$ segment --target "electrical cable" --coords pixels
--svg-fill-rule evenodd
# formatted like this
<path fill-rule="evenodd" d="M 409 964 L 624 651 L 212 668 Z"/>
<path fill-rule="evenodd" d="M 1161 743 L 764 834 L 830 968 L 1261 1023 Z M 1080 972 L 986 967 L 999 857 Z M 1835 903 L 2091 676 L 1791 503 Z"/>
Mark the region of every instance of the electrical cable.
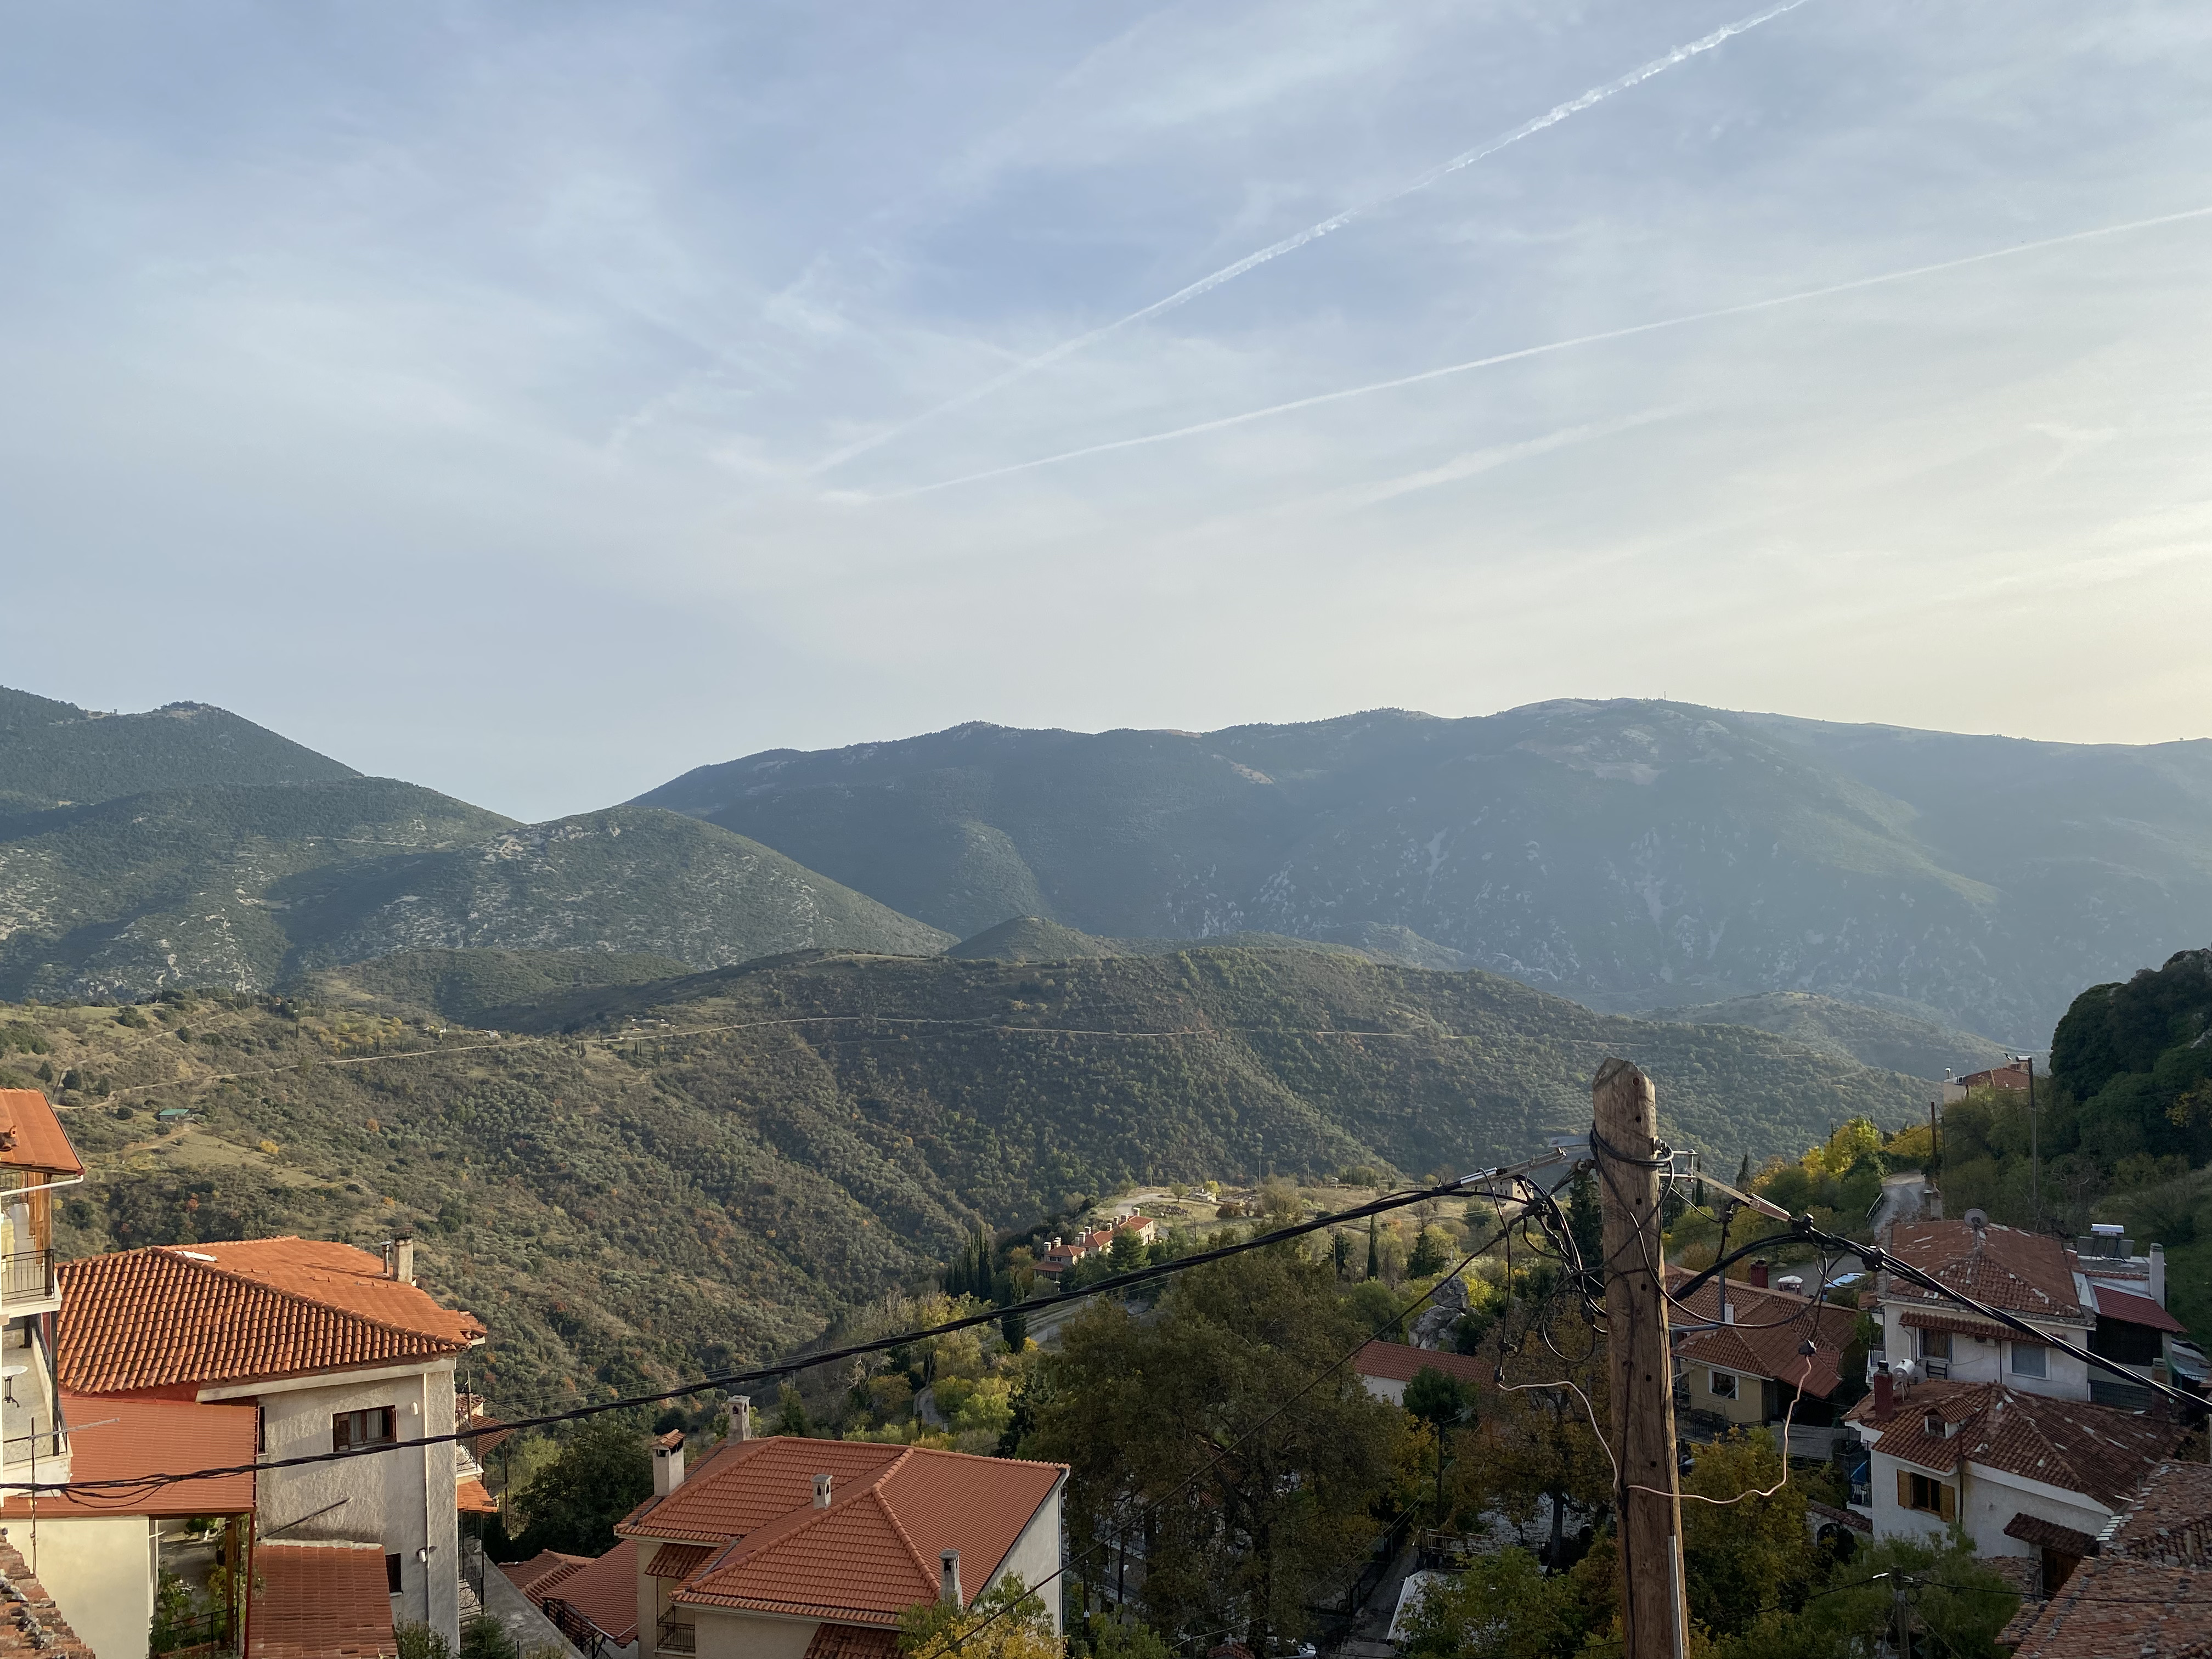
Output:
<path fill-rule="evenodd" d="M 682 1399 L 714 1389 L 776 1380 L 799 1371 L 883 1352 L 913 1342 L 999 1322 L 1010 1313 L 1029 1314 L 1100 1295 L 1126 1291 L 1220 1260 L 1433 1199 L 1460 1194 L 1482 1182 L 1522 1182 L 1521 1170 L 1555 1161 L 1555 1155 L 1400 1193 L 1246 1239 L 1101 1279 L 1088 1286 L 951 1319 L 935 1325 L 805 1354 L 744 1370 L 719 1374 L 653 1393 L 625 1396 L 508 1421 L 498 1426 L 510 1432 Z M 84 1499 L 102 1490 L 150 1490 L 180 1482 L 272 1469 L 314 1465 L 476 1438 L 495 1431 L 486 1428 L 408 1438 L 385 1444 L 154 1476 L 41 1483 L 0 1482 L 0 1493 L 64 1492 Z"/>

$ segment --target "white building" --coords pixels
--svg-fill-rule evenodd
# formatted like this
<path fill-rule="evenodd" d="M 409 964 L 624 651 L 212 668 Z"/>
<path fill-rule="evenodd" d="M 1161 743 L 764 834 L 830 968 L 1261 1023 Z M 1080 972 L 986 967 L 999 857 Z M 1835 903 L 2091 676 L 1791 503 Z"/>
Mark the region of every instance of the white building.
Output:
<path fill-rule="evenodd" d="M 373 1545 L 381 1554 L 392 1620 L 421 1623 L 458 1643 L 459 1540 L 457 1510 L 472 1467 L 453 1444 L 405 1445 L 455 1430 L 455 1362 L 485 1334 L 473 1316 L 444 1308 L 413 1282 L 412 1240 L 394 1240 L 381 1257 L 348 1245 L 288 1237 L 133 1250 L 66 1264 L 61 1271 L 62 1310 L 57 1345 L 59 1382 L 91 1413 L 109 1410 L 111 1400 L 155 1398 L 252 1412 L 263 1463 L 336 1450 L 372 1448 L 372 1455 L 259 1472 L 254 1504 L 257 1538 L 281 1544 Z"/>

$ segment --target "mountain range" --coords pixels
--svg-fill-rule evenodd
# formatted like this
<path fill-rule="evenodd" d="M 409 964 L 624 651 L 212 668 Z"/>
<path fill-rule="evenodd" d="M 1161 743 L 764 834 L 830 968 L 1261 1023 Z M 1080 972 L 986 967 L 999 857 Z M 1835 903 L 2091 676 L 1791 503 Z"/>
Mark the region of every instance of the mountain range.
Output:
<path fill-rule="evenodd" d="M 696 769 L 627 804 L 530 826 L 411 784 L 371 778 L 222 710 L 184 702 L 148 714 L 100 715 L 21 692 L 0 692 L 0 996 L 129 996 L 185 984 L 263 990 L 302 973 L 410 950 L 604 951 L 712 969 L 799 949 L 1038 957 L 1048 937 L 1070 955 L 1160 954 L 1192 939 L 1346 950 L 1380 963 L 1490 969 L 1611 1012 L 1656 1009 L 1790 1031 L 1864 1059 L 1983 1062 L 1997 1038 L 2037 1048 L 2077 989 L 2212 938 L 2212 744 L 2073 745 L 1835 724 L 1649 702 L 1551 702 L 1466 720 L 1384 710 L 1304 725 L 1087 734 L 980 726 L 829 751 L 774 750 Z M 1863 1018 L 1755 1001 L 1783 994 L 1821 997 L 1900 1021 L 1877 1034 Z"/>
<path fill-rule="evenodd" d="M 1822 722 L 1644 701 L 1548 702 L 1469 720 L 1383 710 L 1304 725 L 1089 734 L 968 725 L 935 734 L 824 751 L 771 750 L 696 769 L 638 798 L 742 833 L 902 912 L 963 937 L 1022 915 L 1110 938 L 1182 937 L 1256 932 L 1357 944 L 1369 929 L 1401 930 L 1441 954 L 1603 1007 L 1626 1010 L 1797 989 L 1861 1001 L 2038 1047 L 2083 981 L 2116 976 L 2212 937 L 2212 742 L 2084 746 Z"/>

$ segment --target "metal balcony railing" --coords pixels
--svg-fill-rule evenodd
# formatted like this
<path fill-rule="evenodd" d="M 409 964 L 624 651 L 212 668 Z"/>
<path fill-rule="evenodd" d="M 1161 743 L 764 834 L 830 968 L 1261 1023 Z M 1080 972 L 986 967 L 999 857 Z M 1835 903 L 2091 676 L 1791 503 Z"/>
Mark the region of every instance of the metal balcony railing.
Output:
<path fill-rule="evenodd" d="M 679 1619 L 673 1611 L 660 1616 L 656 1631 L 656 1650 L 665 1654 L 691 1655 L 696 1652 L 697 1634 L 696 1622 Z"/>
<path fill-rule="evenodd" d="M 15 1252 L 0 1257 L 0 1302 L 23 1302 L 52 1299 L 57 1293 L 54 1254 L 50 1249 Z"/>

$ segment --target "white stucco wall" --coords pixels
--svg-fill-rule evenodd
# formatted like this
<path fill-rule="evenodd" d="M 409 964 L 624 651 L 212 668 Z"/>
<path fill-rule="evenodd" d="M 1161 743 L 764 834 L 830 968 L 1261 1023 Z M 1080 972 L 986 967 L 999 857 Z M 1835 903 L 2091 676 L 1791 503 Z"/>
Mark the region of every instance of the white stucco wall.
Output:
<path fill-rule="evenodd" d="M 697 1608 L 697 1659 L 802 1659 L 818 1626 L 818 1621 L 709 1608 Z"/>
<path fill-rule="evenodd" d="M 1061 1496 L 1066 1477 L 1061 1478 L 1010 1550 L 989 1583 L 979 1588 L 986 1590 L 1008 1575 L 1017 1576 L 1032 1591 L 1062 1566 Z M 1042 1594 L 1055 1637 L 1061 1633 L 1061 1596 L 1054 1587 Z M 981 1591 L 963 1583 L 963 1590 L 972 1598 Z"/>
<path fill-rule="evenodd" d="M 1940 1542 L 1948 1528 L 1938 1516 L 1905 1508 L 1898 1503 L 1897 1477 L 1899 1468 L 1926 1475 L 1930 1472 L 1883 1454 L 1877 1444 L 1873 1449 L 1870 1479 L 1870 1512 L 1876 1539 L 1904 1537 Z M 1931 1476 L 1954 1488 L 1960 1485 L 1957 1474 Z"/>
<path fill-rule="evenodd" d="M 1391 1404 L 1402 1407 L 1407 1383 L 1402 1380 L 1360 1374 L 1359 1379 L 1371 1396 Z"/>
<path fill-rule="evenodd" d="M 1876 1538 L 1906 1537 L 1939 1542 L 1948 1528 L 1938 1516 L 1902 1507 L 1897 1500 L 1897 1474 L 1899 1468 L 1930 1476 L 1955 1489 L 1957 1521 L 1980 1555 L 2036 1556 L 2037 1548 L 2005 1534 L 2004 1528 L 2018 1514 L 2026 1513 L 2094 1536 L 2100 1533 L 2112 1514 L 2086 1496 L 1969 1463 L 1950 1475 L 1939 1475 L 1883 1454 L 1878 1444 L 1872 1449 L 1871 1516 Z"/>
<path fill-rule="evenodd" d="M 394 1622 L 424 1622 L 457 1644 L 459 1638 L 459 1542 L 454 1447 L 450 1444 L 399 1449 L 341 1462 L 269 1471 L 259 1479 L 258 1523 L 264 1537 L 279 1529 L 287 1541 L 331 1539 L 374 1543 L 401 1558 L 402 1590 L 392 1601 Z M 262 1408 L 265 1461 L 333 1450 L 333 1418 L 342 1413 L 388 1406 L 393 1408 L 395 1437 L 401 1442 L 453 1431 L 455 1426 L 453 1362 L 202 1391 L 201 1399 L 253 1398 Z M 418 1555 L 427 1544 L 430 1552 L 427 1565 Z"/>
<path fill-rule="evenodd" d="M 153 1524 L 144 1516 L 101 1516 L 40 1521 L 34 1531 L 27 1523 L 10 1523 L 6 1534 L 53 1598 L 63 1617 L 100 1659 L 145 1659 L 155 1603 L 155 1571 Z"/>

